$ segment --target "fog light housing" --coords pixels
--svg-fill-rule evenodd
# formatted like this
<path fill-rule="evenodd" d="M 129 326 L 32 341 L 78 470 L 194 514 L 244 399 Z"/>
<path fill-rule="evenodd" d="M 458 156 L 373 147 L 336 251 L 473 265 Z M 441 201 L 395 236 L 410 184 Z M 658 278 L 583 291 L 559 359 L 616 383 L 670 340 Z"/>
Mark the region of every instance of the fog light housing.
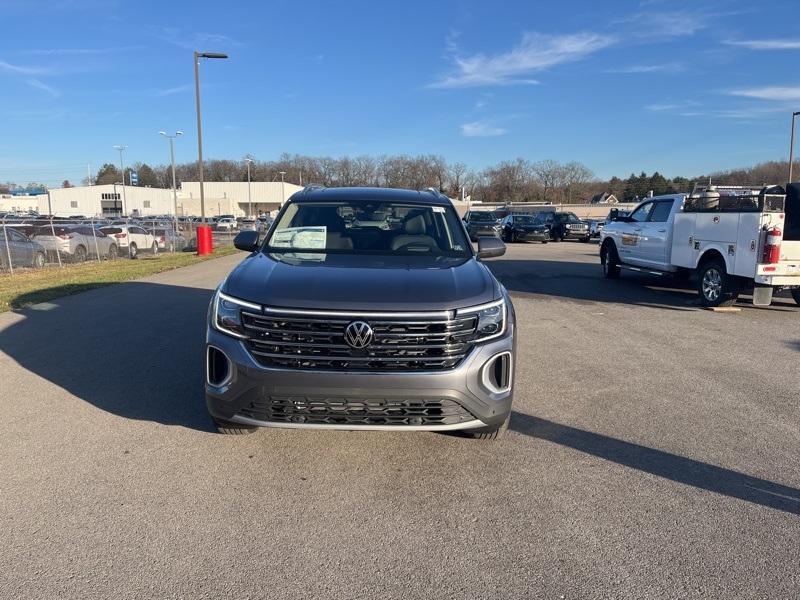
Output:
<path fill-rule="evenodd" d="M 220 387 L 228 383 L 232 376 L 232 363 L 225 353 L 219 349 L 213 346 L 207 346 L 207 380 L 208 384 L 216 387 Z"/>
<path fill-rule="evenodd" d="M 505 393 L 510 391 L 512 385 L 513 367 L 513 360 L 510 352 L 502 352 L 489 359 L 484 365 L 481 372 L 481 380 L 483 385 L 491 392 L 497 394 Z"/>

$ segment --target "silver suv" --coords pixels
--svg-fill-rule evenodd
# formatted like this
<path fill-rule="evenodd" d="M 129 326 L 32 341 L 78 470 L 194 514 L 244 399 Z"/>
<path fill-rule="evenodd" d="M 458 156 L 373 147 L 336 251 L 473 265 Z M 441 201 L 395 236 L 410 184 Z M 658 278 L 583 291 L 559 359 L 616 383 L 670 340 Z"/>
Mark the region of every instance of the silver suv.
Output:
<path fill-rule="evenodd" d="M 241 231 L 234 241 L 237 248 L 251 252 L 216 290 L 208 312 L 206 364 L 206 397 L 208 409 L 221 433 L 242 434 L 263 427 L 369 430 L 462 431 L 481 439 L 496 439 L 507 427 L 513 396 L 515 314 L 508 294 L 481 260 L 503 254 L 506 248 L 498 238 L 480 237 L 477 254 L 450 200 L 436 192 L 362 188 L 326 189 L 312 186 L 288 199 L 263 243 L 256 231 Z"/>

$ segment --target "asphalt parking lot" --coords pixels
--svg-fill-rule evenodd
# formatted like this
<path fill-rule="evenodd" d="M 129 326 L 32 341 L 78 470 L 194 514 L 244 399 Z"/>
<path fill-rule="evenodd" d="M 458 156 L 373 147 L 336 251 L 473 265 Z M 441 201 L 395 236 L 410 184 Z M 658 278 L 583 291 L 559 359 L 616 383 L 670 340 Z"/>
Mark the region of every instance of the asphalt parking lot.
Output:
<path fill-rule="evenodd" d="M 519 327 L 515 406 L 508 437 L 495 445 L 445 435 L 267 430 L 243 438 L 213 434 L 202 398 L 204 314 L 212 290 L 241 256 L 229 257 L 0 316 L 0 532 L 0 598 L 222 598 L 796 598 L 800 592 L 800 380 L 800 308 L 786 299 L 765 310 L 742 303 L 741 313 L 721 314 L 697 309 L 691 288 L 626 274 L 618 282 L 601 279 L 596 244 L 517 244 L 490 265 L 514 297 Z"/>

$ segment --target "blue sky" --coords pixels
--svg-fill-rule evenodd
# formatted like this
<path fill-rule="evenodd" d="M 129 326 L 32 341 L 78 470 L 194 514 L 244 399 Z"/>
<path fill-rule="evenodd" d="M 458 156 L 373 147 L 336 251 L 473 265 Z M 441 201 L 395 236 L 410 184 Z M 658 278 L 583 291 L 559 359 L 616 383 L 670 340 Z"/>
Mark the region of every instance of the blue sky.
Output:
<path fill-rule="evenodd" d="M 202 63 L 205 156 L 212 158 L 273 158 L 282 152 L 322 155 L 439 154 L 477 169 L 513 157 L 582 161 L 600 177 L 658 170 L 669 176 L 697 174 L 787 157 L 790 110 L 800 110 L 800 35 L 797 0 L 635 1 L 362 1 L 165 2 L 106 0 L 0 0 L 0 136 L 0 181 L 60 183 L 65 177 L 79 182 L 87 168 L 119 160 L 113 144 L 127 144 L 126 162 L 167 163 L 169 150 L 157 131 L 182 129 L 186 134 L 175 147 L 179 162 L 196 159 L 192 49 L 227 52 L 231 59 Z"/>

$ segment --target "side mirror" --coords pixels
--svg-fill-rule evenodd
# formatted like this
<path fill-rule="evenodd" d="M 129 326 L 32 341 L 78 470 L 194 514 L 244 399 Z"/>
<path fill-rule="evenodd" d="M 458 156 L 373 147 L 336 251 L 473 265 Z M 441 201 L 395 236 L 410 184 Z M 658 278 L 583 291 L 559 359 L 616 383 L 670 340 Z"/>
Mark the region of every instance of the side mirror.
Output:
<path fill-rule="evenodd" d="M 499 238 L 487 236 L 478 236 L 478 258 L 483 259 L 488 258 L 499 257 L 505 254 L 506 250 L 506 246 Z"/>
<path fill-rule="evenodd" d="M 257 250 L 259 246 L 259 235 L 257 231 L 246 230 L 248 231 L 242 231 L 235 236 L 234 241 L 234 245 L 237 249 L 248 252 L 253 252 Z"/>

